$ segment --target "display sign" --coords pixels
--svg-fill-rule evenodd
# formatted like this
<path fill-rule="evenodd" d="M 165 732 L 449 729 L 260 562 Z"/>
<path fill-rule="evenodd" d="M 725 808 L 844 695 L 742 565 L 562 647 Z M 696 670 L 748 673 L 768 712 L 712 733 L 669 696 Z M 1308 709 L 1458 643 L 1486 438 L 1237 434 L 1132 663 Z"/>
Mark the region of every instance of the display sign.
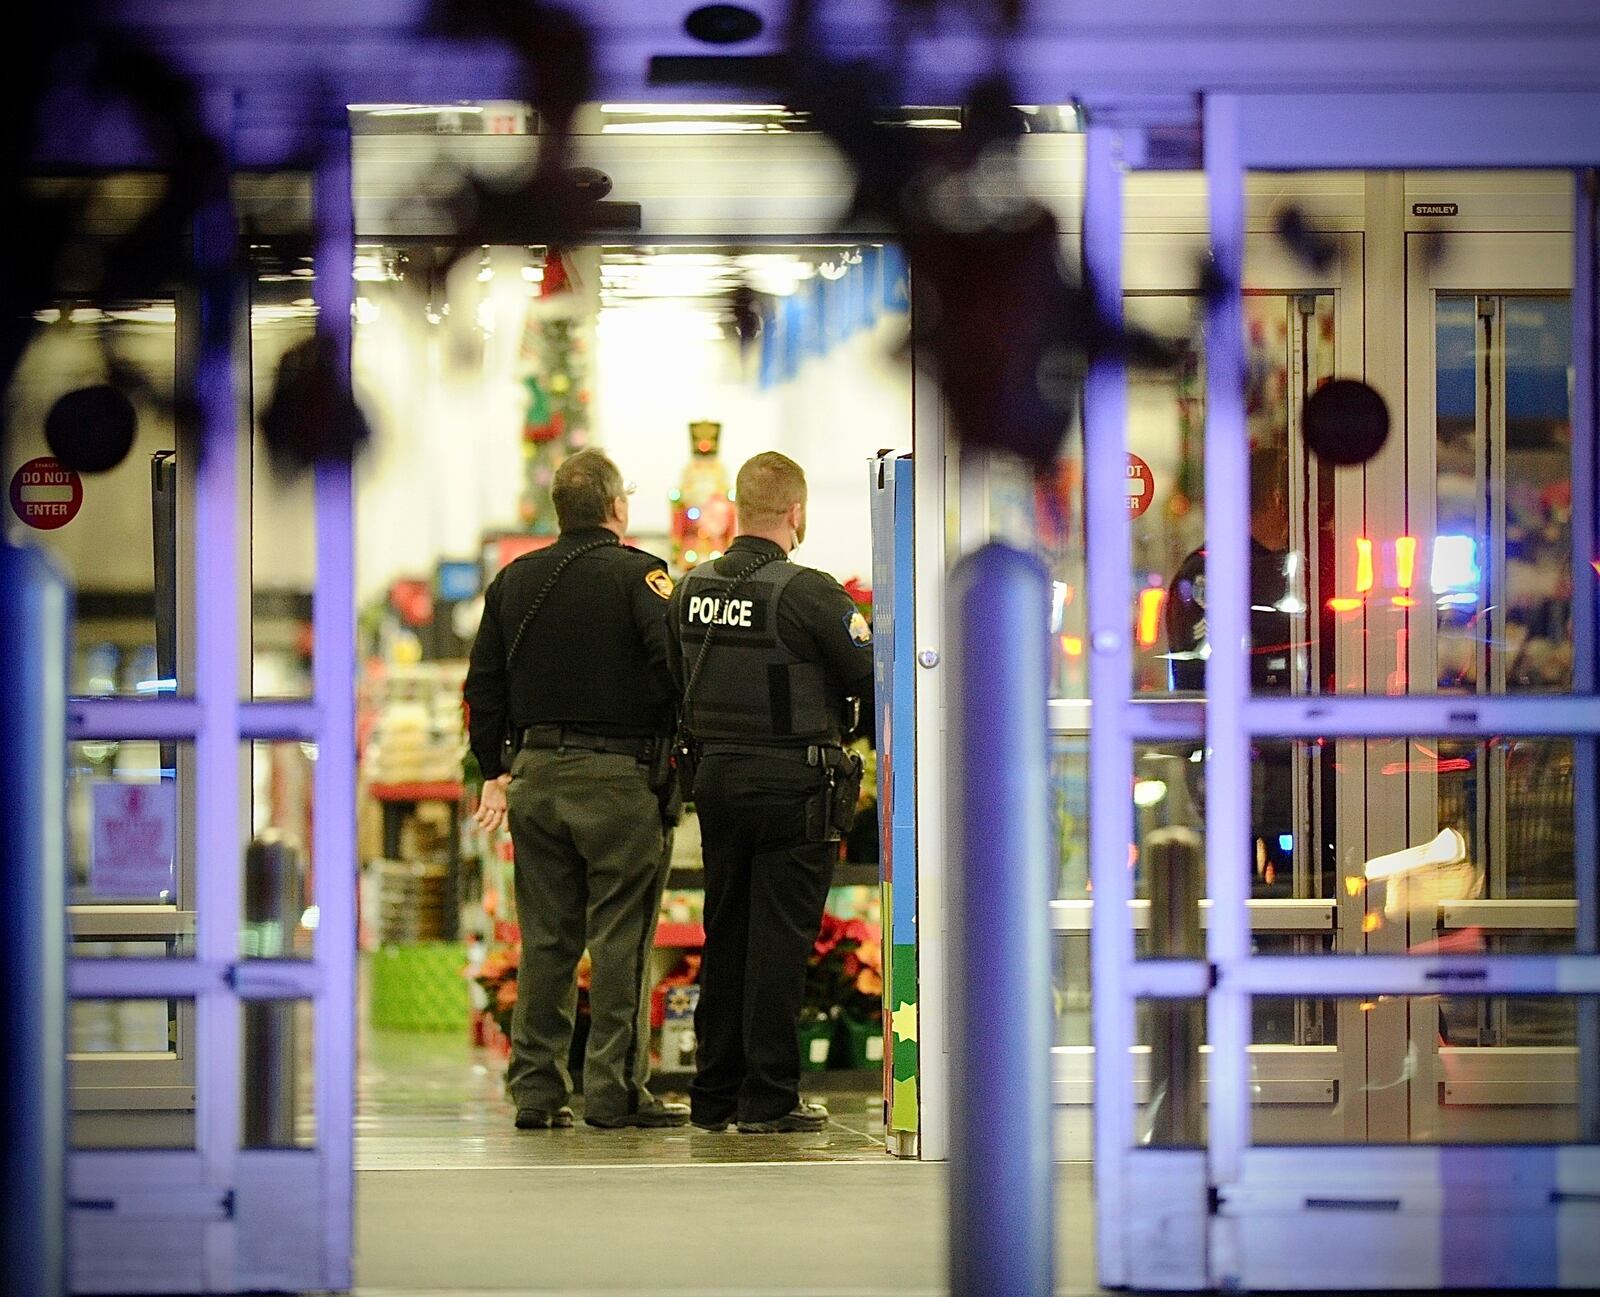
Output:
<path fill-rule="evenodd" d="M 1136 519 L 1145 513 L 1153 500 L 1154 490 L 1153 474 L 1147 463 L 1136 455 L 1129 453 L 1127 458 L 1126 491 L 1130 519 Z"/>
<path fill-rule="evenodd" d="M 440 600 L 451 603 L 461 602 L 472 598 L 479 593 L 481 572 L 480 562 L 470 560 L 440 560 L 436 567 L 435 587 L 437 596 Z"/>
<path fill-rule="evenodd" d="M 92 833 L 89 883 L 92 895 L 103 898 L 172 898 L 176 838 L 177 800 L 175 783 L 132 783 L 99 780 L 92 785 Z"/>
<path fill-rule="evenodd" d="M 39 457 L 24 463 L 14 474 L 10 484 L 10 502 L 14 513 L 25 524 L 38 530 L 54 530 L 72 521 L 81 509 L 83 498 L 82 480 L 77 472 L 66 467 L 53 457 Z"/>

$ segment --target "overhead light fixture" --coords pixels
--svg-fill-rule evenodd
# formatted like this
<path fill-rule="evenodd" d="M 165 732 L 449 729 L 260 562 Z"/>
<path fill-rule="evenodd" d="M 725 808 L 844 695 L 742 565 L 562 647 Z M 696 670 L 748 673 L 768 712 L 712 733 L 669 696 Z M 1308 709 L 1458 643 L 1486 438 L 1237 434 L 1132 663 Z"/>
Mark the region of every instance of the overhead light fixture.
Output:
<path fill-rule="evenodd" d="M 346 105 L 348 111 L 386 117 L 435 115 L 446 113 L 480 115 L 485 111 L 481 105 L 463 104 L 398 104 L 359 103 Z"/>
<path fill-rule="evenodd" d="M 601 126 L 601 134 L 664 135 L 702 135 L 780 133 L 782 128 L 776 124 L 753 121 L 736 121 L 709 119 L 664 120 L 606 123 Z"/>
<path fill-rule="evenodd" d="M 750 117 L 785 117 L 793 114 L 784 105 L 764 104 L 705 104 L 611 103 L 601 105 L 602 114 L 610 116 L 727 118 Z"/>

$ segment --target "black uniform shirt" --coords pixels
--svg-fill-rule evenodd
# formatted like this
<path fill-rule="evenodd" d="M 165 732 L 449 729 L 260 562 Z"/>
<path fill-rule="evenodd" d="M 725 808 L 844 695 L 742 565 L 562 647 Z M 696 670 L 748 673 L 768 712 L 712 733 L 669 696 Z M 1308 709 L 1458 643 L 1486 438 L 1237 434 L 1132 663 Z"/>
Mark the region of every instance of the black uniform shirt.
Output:
<path fill-rule="evenodd" d="M 1250 581 L 1251 685 L 1256 692 L 1285 692 L 1290 688 L 1291 616 L 1280 609 L 1290 589 L 1285 570 L 1286 553 L 1266 548 L 1252 537 L 1250 544 Z M 1173 689 L 1201 691 L 1205 688 L 1205 646 L 1209 640 L 1206 619 L 1205 548 L 1194 550 L 1182 563 L 1170 586 L 1165 617 Z"/>
<path fill-rule="evenodd" d="M 803 659 L 820 662 L 825 670 L 830 702 L 842 717 L 846 697 L 859 699 L 861 725 L 870 725 L 873 714 L 873 661 L 870 634 L 853 601 L 836 579 L 821 570 L 803 567 L 783 589 L 777 612 L 778 632 L 789 650 Z M 787 793 L 808 788 L 816 782 L 815 774 L 791 761 L 754 762 L 740 758 L 739 792 L 755 795 Z M 743 534 L 735 539 L 724 556 L 713 561 L 712 568 L 718 576 L 735 576 L 762 557 L 789 562 L 781 547 L 763 538 Z M 684 585 L 674 592 L 667 621 L 669 663 L 681 690 L 695 663 L 684 660 L 678 605 Z M 706 670 L 714 669 L 716 649 L 714 643 Z"/>
<path fill-rule="evenodd" d="M 482 621 L 472 649 L 465 688 L 471 746 L 487 779 L 503 773 L 501 742 L 509 726 L 519 730 L 535 725 L 560 725 L 601 735 L 652 737 L 671 733 L 675 697 L 667 664 L 665 619 L 672 586 L 663 560 L 623 544 L 605 528 L 565 531 L 554 545 L 515 560 L 496 576 L 486 591 Z M 505 660 L 525 614 L 561 559 L 579 547 L 596 542 L 601 546 L 574 560 L 561 576 L 526 631 L 509 672 Z"/>

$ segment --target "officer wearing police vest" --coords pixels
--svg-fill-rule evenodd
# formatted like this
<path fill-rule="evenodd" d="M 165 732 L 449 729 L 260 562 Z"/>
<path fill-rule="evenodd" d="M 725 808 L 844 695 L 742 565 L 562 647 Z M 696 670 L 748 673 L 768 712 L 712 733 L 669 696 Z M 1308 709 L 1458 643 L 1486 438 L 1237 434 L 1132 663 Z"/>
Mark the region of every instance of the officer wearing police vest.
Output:
<path fill-rule="evenodd" d="M 871 716 L 872 658 L 868 625 L 836 579 L 788 560 L 806 534 L 806 482 L 799 465 L 770 451 L 748 461 L 737 474 L 735 494 L 739 533 L 724 556 L 687 574 L 671 598 L 669 651 L 674 673 L 682 683 L 685 733 L 678 746 L 694 759 L 693 794 L 702 836 L 705 873 L 705 942 L 696 1019 L 697 1073 L 691 1087 L 691 1120 L 699 1129 L 724 1130 L 732 1122 L 744 1133 L 814 1132 L 825 1126 L 826 1108 L 800 1100 L 797 1029 L 808 957 L 818 932 L 842 832 L 848 829 L 860 783 L 860 762 L 840 746 L 851 723 L 846 708 Z"/>
<path fill-rule="evenodd" d="M 666 872 L 663 783 L 676 700 L 666 658 L 666 616 L 672 585 L 661 560 L 621 543 L 629 524 L 628 490 L 613 462 L 597 450 L 582 450 L 563 461 L 550 488 L 562 534 L 553 545 L 510 563 L 489 585 L 465 687 L 471 744 L 486 779 L 477 821 L 491 833 L 509 819 L 515 854 L 515 889 L 522 944 L 506 1086 L 521 1130 L 572 1126 L 570 1069 L 578 963 L 586 946 L 591 955 L 590 1024 L 583 1074 L 586 1123 L 601 1128 L 681 1126 L 689 1117 L 685 1105 L 660 1103 L 650 1094 L 648 998 L 644 984 Z"/>

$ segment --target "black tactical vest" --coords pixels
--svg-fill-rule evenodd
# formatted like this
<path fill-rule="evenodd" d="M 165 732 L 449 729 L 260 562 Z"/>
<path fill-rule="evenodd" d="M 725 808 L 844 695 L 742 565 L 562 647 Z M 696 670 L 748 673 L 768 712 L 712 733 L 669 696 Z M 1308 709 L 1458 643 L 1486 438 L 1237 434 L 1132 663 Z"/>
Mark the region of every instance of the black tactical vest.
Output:
<path fill-rule="evenodd" d="M 729 596 L 730 578 L 705 567 L 695 569 L 683 579 L 679 608 L 679 625 L 685 671 L 692 671 L 710 633 L 713 641 L 686 704 L 687 729 L 700 741 L 794 744 L 838 742 L 838 723 L 829 704 L 823 664 L 802 659 L 784 643 L 778 625 L 778 608 L 783 589 L 802 570 L 789 562 L 771 562 L 754 572 Z"/>

